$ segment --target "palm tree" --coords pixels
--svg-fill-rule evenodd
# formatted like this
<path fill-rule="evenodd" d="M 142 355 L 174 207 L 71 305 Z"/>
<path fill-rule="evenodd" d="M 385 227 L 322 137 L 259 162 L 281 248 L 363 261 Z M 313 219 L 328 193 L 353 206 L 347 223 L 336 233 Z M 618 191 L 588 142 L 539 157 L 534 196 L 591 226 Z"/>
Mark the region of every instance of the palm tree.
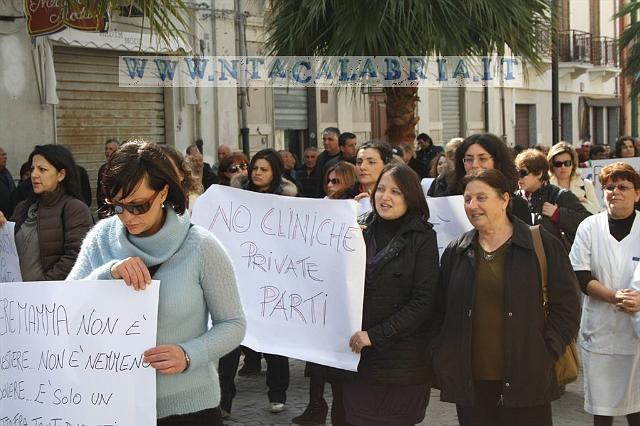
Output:
<path fill-rule="evenodd" d="M 540 28 L 548 28 L 550 24 L 550 0 L 544 0 L 321 0 L 272 0 L 272 11 L 267 20 L 267 46 L 272 54 L 286 56 L 309 55 L 340 56 L 375 56 L 480 55 L 491 51 L 502 55 L 507 45 L 514 55 L 520 56 L 537 66 L 540 65 L 545 42 L 538 37 Z M 387 101 L 388 138 L 392 144 L 415 139 L 417 93 L 415 87 L 384 88 Z"/>
<path fill-rule="evenodd" d="M 625 74 L 630 77 L 631 90 L 630 97 L 634 97 L 640 94 L 640 43 L 637 42 L 640 40 L 640 23 L 638 19 L 638 14 L 640 11 L 640 3 L 636 2 L 630 2 L 621 8 L 616 17 L 622 19 L 628 15 L 631 21 L 625 28 L 619 38 L 619 45 L 620 49 L 627 49 L 626 59 L 624 69 Z"/>

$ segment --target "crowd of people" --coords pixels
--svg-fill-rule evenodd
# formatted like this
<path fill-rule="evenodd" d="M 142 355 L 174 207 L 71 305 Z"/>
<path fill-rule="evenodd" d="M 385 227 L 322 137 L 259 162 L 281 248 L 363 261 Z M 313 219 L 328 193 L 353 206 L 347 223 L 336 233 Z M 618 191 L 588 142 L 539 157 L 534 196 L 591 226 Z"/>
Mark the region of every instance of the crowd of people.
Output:
<path fill-rule="evenodd" d="M 577 337 L 584 369 L 585 410 L 593 415 L 594 425 L 611 425 L 614 416 L 626 416 L 628 424 L 640 426 L 640 328 L 635 321 L 640 313 L 640 278 L 640 174 L 623 160 L 602 167 L 596 183 L 582 178 L 578 167 L 585 148 L 561 142 L 546 152 L 537 148 L 514 151 L 498 137 L 488 133 L 453 139 L 441 148 L 426 134 L 419 134 L 416 151 L 412 141 L 398 146 L 375 140 L 360 142 L 354 134 L 329 127 L 322 134 L 324 150 L 305 148 L 301 166 L 289 150 L 261 149 L 250 158 L 221 144 L 216 165 L 204 163 L 201 140 L 188 147 L 184 155 L 171 147 L 140 141 L 105 141 L 106 164 L 100 168 L 96 195 L 98 222 L 93 219 L 83 190 L 82 173 L 69 150 L 61 145 L 37 145 L 27 160 L 28 170 L 17 187 L 6 167 L 6 153 L 0 150 L 1 226 L 9 219 L 16 222 L 15 238 L 23 280 L 120 279 L 137 291 L 144 291 L 152 278 L 161 280 L 156 346 L 145 351 L 145 359 L 157 372 L 157 425 L 219 425 L 232 412 L 236 375 L 258 374 L 265 358 L 268 407 L 273 414 L 285 410 L 289 380 L 289 358 L 240 347 L 246 324 L 231 259 L 211 233 L 190 223 L 190 213 L 198 197 L 213 183 L 278 196 L 369 200 L 372 210 L 358 217 L 367 249 L 362 326 L 343 344 L 361 357 L 356 373 L 309 363 L 305 372 L 310 378 L 308 407 L 291 422 L 301 425 L 324 424 L 330 412 L 333 425 L 411 425 L 423 421 L 432 386 L 441 389 L 441 400 L 455 404 L 460 425 L 552 425 L 551 402 L 561 395 L 553 365 Z M 435 232 L 429 221 L 429 197 L 460 195 L 472 229 L 449 243 L 440 259 Z M 634 139 L 620 138 L 614 152 L 622 159 L 638 154 Z M 334 402 L 330 409 L 323 395 L 326 383 L 330 383 Z M 420 180 L 426 176 L 434 179 L 425 197 Z M 596 196 L 595 184 L 603 188 L 603 207 Z"/>

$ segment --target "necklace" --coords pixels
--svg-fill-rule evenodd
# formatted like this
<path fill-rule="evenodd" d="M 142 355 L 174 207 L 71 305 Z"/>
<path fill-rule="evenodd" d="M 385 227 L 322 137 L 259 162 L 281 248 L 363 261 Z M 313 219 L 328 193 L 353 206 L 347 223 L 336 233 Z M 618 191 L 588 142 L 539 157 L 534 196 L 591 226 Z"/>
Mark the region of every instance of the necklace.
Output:
<path fill-rule="evenodd" d="M 509 238 L 499 247 L 493 251 L 490 252 L 485 250 L 478 242 L 478 246 L 482 255 L 483 259 L 486 261 L 490 261 L 494 260 L 499 251 L 511 242 L 511 238 Z"/>

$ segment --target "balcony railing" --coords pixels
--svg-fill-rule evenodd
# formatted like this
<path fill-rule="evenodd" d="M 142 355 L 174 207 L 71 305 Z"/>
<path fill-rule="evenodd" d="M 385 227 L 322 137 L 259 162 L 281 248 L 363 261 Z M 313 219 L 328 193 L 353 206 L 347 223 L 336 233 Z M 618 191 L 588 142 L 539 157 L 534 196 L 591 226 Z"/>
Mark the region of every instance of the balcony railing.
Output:
<path fill-rule="evenodd" d="M 618 48 L 615 39 L 602 36 L 604 37 L 592 37 L 591 46 L 591 63 L 597 66 L 614 67 L 619 67 Z"/>
<path fill-rule="evenodd" d="M 587 63 L 591 62 L 591 57 L 592 37 L 590 33 L 577 30 L 566 30 L 559 32 L 559 53 L 560 61 L 565 62 L 580 62 Z"/>

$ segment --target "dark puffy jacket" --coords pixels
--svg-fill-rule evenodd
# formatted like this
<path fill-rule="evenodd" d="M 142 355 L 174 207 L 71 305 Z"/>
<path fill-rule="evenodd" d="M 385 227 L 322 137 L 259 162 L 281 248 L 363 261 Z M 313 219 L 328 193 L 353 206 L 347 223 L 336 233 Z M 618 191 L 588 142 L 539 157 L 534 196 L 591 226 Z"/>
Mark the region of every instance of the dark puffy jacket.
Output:
<path fill-rule="evenodd" d="M 563 241 L 568 251 L 573 242 L 579 224 L 587 217 L 591 214 L 571 191 L 560 188 L 552 184 L 547 183 L 531 195 L 530 201 L 528 202 L 529 212 L 533 214 L 533 224 L 540 224 L 555 236 Z M 549 217 L 542 214 L 542 207 L 546 201 L 559 207 L 559 219 L 558 223 L 554 223 Z M 526 201 L 522 190 L 517 190 L 516 195 Z"/>
<path fill-rule="evenodd" d="M 32 198 L 23 201 L 18 204 L 12 218 L 16 223 L 15 230 L 16 234 L 26 219 L 29 208 L 33 202 L 38 203 L 37 212 L 37 225 L 39 244 L 40 260 L 44 274 L 45 280 L 64 280 L 74 265 L 84 237 L 93 225 L 91 214 L 86 204 L 74 197 L 65 193 L 61 189 L 38 197 L 34 202 Z"/>
<path fill-rule="evenodd" d="M 529 226 L 511 215 L 513 226 L 511 249 L 505 261 L 504 319 L 505 323 L 505 376 L 503 384 L 503 405 L 511 407 L 522 407 L 546 404 L 559 396 L 553 364 L 564 352 L 568 344 L 577 334 L 580 318 L 580 309 L 577 280 L 561 242 L 541 227 L 541 233 L 548 266 L 548 300 L 549 314 L 546 322 L 543 308 L 542 287 L 538 263 Z M 472 311 L 474 296 L 475 252 L 477 230 L 471 230 L 449 244 L 442 257 L 438 295 L 438 321 L 442 320 L 442 328 L 435 345 L 434 368 L 441 387 L 441 400 L 472 407 L 474 399 L 471 346 L 472 342 Z"/>
<path fill-rule="evenodd" d="M 368 332 L 372 345 L 363 349 L 358 369 L 358 379 L 369 383 L 406 385 L 411 384 L 425 384 L 431 382 L 431 366 L 427 356 L 427 350 L 434 311 L 438 272 L 438 253 L 436 235 L 430 224 L 417 218 L 408 218 L 399 232 L 388 244 L 385 257 L 381 261 L 378 272 L 372 282 L 365 286 L 362 329 Z M 367 220 L 368 226 L 364 233 L 365 243 L 370 244 L 376 224 L 372 213 Z"/>

